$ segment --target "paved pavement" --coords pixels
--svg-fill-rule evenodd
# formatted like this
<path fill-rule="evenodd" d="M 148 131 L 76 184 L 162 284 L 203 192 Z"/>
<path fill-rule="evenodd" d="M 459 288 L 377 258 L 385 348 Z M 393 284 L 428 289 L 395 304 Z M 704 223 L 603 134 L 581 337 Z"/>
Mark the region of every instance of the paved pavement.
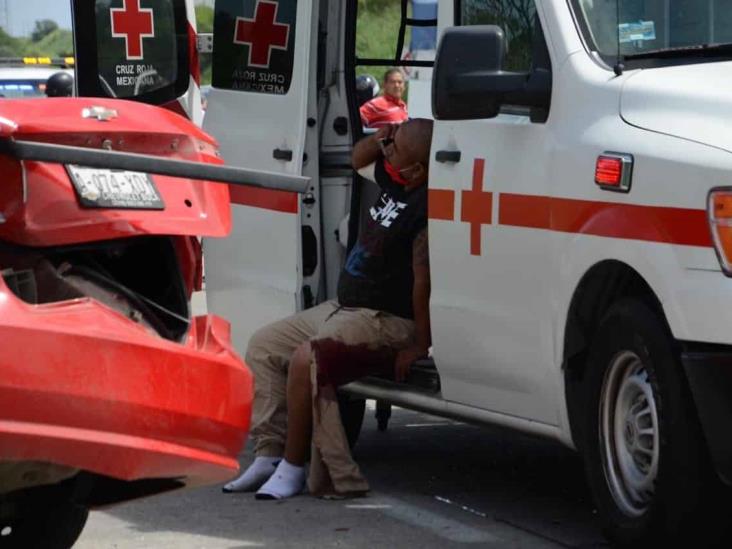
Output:
<path fill-rule="evenodd" d="M 594 548 L 607 546 L 598 531 L 579 457 L 555 444 L 507 432 L 459 423 L 403 410 L 395 410 L 388 431 L 379 433 L 369 410 L 355 454 L 373 488 L 371 497 L 339 502 L 323 501 L 304 495 L 282 502 L 256 502 L 251 494 L 222 495 L 219 487 L 202 488 L 151 498 L 93 513 L 78 545 L 78 549 L 119 548 L 239 549 L 248 547 L 297 548 L 345 547 L 362 548 L 385 547 L 450 547 L 543 548 L 571 547 Z M 251 458 L 245 452 L 241 462 L 246 465 Z"/>

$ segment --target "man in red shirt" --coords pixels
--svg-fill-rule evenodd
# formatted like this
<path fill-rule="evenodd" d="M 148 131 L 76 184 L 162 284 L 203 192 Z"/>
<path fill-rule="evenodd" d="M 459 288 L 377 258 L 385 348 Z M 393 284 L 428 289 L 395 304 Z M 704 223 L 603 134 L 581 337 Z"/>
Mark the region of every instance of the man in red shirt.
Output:
<path fill-rule="evenodd" d="M 383 95 L 375 98 L 367 102 L 360 107 L 360 112 L 362 123 L 365 128 L 379 128 L 389 124 L 405 122 L 408 118 L 407 110 L 405 102 L 401 99 L 404 93 L 405 87 L 404 77 L 400 69 L 396 68 L 387 70 L 384 76 L 383 87 Z"/>

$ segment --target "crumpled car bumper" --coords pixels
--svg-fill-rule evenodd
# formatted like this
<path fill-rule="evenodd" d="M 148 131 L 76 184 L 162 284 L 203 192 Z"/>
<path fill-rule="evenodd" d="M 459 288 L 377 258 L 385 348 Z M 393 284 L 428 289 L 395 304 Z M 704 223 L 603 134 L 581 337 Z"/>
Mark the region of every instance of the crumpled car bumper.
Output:
<path fill-rule="evenodd" d="M 232 349 L 228 323 L 215 315 L 194 318 L 187 339 L 180 344 L 156 336 L 119 313 L 89 298 L 44 305 L 27 305 L 7 290 L 0 279 L 0 460 L 49 462 L 124 480 L 152 478 L 179 478 L 186 484 L 217 483 L 233 476 L 238 468 L 236 457 L 244 444 L 249 427 L 253 390 L 252 374 Z"/>

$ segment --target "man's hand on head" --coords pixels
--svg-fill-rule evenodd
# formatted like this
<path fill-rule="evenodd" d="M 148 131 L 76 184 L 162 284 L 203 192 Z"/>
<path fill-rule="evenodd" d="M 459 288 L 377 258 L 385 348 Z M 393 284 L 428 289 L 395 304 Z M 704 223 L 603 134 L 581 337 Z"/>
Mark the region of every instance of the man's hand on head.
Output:
<path fill-rule="evenodd" d="M 393 137 L 399 124 L 390 123 L 380 127 L 372 136 L 377 140 L 394 138 Z"/>
<path fill-rule="evenodd" d="M 376 132 L 357 142 L 354 147 L 352 154 L 352 165 L 354 169 L 358 170 L 378 160 L 382 154 L 381 145 L 382 141 L 386 139 L 392 139 L 396 132 L 398 124 L 389 124 L 379 128 Z"/>

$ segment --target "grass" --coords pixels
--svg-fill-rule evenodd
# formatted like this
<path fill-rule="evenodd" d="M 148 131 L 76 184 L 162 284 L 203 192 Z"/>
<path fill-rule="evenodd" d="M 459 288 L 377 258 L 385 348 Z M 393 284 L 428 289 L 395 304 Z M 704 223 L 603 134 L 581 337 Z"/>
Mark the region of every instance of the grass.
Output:
<path fill-rule="evenodd" d="M 396 50 L 401 14 L 400 0 L 359 0 L 359 5 L 356 36 L 356 55 L 360 58 L 394 59 Z M 361 66 L 356 69 L 357 75 L 366 74 L 371 74 L 381 81 L 385 70 L 390 67 L 391 63 L 387 63 L 383 66 L 367 67 Z M 407 28 L 404 44 L 408 45 L 410 41 L 410 29 Z"/>

